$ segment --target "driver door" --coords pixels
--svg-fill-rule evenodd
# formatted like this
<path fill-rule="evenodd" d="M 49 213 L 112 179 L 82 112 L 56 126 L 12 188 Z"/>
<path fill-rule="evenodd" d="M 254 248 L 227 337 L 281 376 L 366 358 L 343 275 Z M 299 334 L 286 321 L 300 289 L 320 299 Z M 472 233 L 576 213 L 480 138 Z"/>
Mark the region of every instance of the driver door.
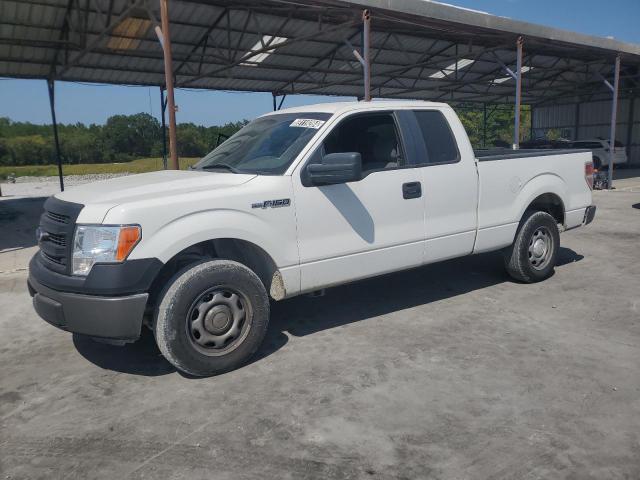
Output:
<path fill-rule="evenodd" d="M 294 193 L 297 221 L 302 291 L 309 291 L 353 280 L 419 265 L 423 263 L 425 231 L 421 168 L 406 168 L 401 139 L 395 116 L 391 111 L 350 115 L 334 127 L 325 137 L 321 145 L 312 156 L 343 152 L 357 152 L 361 153 L 363 174 L 362 180 L 341 184 L 318 186 L 305 186 L 301 178 L 308 162 L 303 163 L 293 176 Z"/>

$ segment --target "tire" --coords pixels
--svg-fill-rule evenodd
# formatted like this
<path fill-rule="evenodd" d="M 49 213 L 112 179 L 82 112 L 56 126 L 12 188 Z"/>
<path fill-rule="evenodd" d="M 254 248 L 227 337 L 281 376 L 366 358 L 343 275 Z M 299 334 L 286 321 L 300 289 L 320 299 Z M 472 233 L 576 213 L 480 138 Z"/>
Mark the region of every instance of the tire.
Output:
<path fill-rule="evenodd" d="M 527 283 L 532 283 L 544 280 L 553 274 L 560 244 L 559 232 L 557 222 L 550 214 L 540 211 L 527 211 L 524 216 L 518 229 L 514 243 L 505 252 L 505 266 L 507 271 L 512 278 Z"/>
<path fill-rule="evenodd" d="M 173 276 L 161 294 L 154 322 L 154 331 L 157 344 L 164 357 L 180 371 L 198 377 L 215 375 L 235 369 L 246 363 L 255 353 L 263 341 L 269 322 L 269 300 L 264 285 L 255 273 L 240 263 L 224 260 L 212 260 L 187 267 Z"/>

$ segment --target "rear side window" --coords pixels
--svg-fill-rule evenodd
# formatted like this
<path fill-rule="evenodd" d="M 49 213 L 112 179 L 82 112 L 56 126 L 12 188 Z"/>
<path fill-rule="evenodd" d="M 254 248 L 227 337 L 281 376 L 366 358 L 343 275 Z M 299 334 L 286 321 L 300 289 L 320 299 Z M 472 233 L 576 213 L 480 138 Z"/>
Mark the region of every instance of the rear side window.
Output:
<path fill-rule="evenodd" d="M 425 163 L 434 164 L 455 162 L 459 160 L 459 154 L 456 142 L 446 119 L 440 111 L 414 111 L 418 125 L 422 134 L 426 148 L 428 157 Z"/>

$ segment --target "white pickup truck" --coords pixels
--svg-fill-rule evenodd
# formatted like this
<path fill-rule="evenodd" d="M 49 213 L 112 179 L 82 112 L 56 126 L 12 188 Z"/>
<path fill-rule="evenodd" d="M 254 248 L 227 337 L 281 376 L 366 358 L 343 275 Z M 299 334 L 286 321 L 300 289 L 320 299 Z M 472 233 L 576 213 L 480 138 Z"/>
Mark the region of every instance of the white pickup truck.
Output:
<path fill-rule="evenodd" d="M 504 249 L 506 270 L 518 281 L 535 282 L 551 276 L 559 247 L 559 232 L 591 222 L 595 214 L 591 192 L 593 168 L 590 151 L 473 151 L 464 128 L 451 107 L 438 103 L 396 101 L 324 104 L 277 111 L 254 120 L 187 171 L 162 171 L 113 179 L 71 189 L 48 199 L 37 233 L 40 249 L 30 263 L 28 285 L 37 314 L 50 323 L 68 331 L 122 343 L 138 339 L 143 325 L 150 327 L 164 356 L 178 369 L 196 376 L 214 375 L 240 366 L 259 348 L 269 323 L 270 299 L 278 300 L 369 277 L 467 255 Z"/>

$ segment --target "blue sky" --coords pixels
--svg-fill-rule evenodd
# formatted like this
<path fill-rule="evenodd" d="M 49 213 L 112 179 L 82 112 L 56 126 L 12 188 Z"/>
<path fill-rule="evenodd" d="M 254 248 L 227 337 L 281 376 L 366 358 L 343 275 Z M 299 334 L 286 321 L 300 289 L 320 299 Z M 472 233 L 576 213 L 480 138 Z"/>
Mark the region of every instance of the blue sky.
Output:
<path fill-rule="evenodd" d="M 640 44 L 640 0 L 447 0 L 448 3 L 512 18 L 598 36 L 612 36 L 619 40 Z M 64 123 L 104 123 L 109 116 L 116 114 L 128 114 L 144 112 L 159 116 L 159 92 L 157 88 L 93 85 L 58 82 L 56 86 L 56 98 L 58 121 Z M 204 125 L 214 125 L 246 118 L 250 119 L 272 109 L 271 95 L 266 93 L 236 93 L 178 90 L 176 94 L 176 102 L 179 106 L 178 122 L 192 122 Z M 0 116 L 7 116 L 16 121 L 30 121 L 36 123 L 50 123 L 50 115 L 45 81 L 0 79 Z M 285 106 L 302 105 L 337 99 L 317 96 L 291 96 L 285 100 Z"/>

